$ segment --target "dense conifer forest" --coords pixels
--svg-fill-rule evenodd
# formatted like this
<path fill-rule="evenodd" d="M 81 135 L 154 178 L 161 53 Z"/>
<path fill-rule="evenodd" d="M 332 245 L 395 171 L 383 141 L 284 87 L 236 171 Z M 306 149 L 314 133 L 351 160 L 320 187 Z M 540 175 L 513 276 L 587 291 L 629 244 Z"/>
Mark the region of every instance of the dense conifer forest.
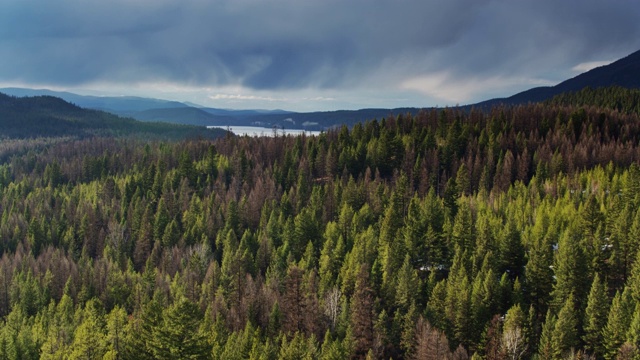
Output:
<path fill-rule="evenodd" d="M 434 109 L 414 115 L 400 115 L 331 130 L 314 137 L 226 137 L 215 140 L 151 141 L 112 137 L 3 139 L 0 143 L 0 357 L 11 359 L 106 359 L 635 359 L 640 355 L 640 127 L 637 102 L 620 100 L 621 89 L 588 90 L 558 97 L 546 103 L 494 108 L 490 112 Z M 625 99 L 639 98 L 632 90 Z"/>

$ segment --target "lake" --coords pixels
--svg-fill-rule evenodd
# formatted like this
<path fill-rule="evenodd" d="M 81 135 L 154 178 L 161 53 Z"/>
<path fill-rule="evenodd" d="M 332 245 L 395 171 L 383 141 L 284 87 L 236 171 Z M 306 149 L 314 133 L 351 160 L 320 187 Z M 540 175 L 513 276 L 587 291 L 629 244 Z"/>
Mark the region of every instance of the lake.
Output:
<path fill-rule="evenodd" d="M 249 126 L 208 126 L 208 128 L 218 128 L 226 130 L 228 129 L 236 135 L 241 136 L 245 136 L 245 135 L 254 137 L 263 136 L 274 137 L 274 129 L 270 128 Z M 307 136 L 312 135 L 318 135 L 322 132 L 318 131 L 310 131 L 298 129 L 277 129 L 277 136 L 288 135 L 296 136 L 305 133 Z"/>

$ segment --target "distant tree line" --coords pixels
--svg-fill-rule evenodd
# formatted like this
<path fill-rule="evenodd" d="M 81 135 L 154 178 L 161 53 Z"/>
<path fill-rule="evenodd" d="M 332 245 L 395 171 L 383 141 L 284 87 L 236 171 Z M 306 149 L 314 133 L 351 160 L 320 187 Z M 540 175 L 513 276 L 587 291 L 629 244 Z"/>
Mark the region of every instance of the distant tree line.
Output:
<path fill-rule="evenodd" d="M 194 126 L 174 124 L 164 122 L 143 122 L 117 116 L 106 112 L 81 108 L 53 96 L 21 97 L 13 97 L 0 93 L 0 139 L 55 137 L 61 137 L 88 138 L 97 136 L 114 137 L 133 137 L 160 140 L 178 140 L 188 138 L 213 138 L 224 136 L 224 131 L 219 129 L 207 129 L 202 126 Z"/>

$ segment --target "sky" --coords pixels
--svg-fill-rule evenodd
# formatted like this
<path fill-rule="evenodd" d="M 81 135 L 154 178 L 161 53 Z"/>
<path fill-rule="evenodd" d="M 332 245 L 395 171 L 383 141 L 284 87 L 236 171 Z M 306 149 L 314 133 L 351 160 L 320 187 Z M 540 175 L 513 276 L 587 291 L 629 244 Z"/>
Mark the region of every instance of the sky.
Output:
<path fill-rule="evenodd" d="M 236 109 L 280 109 L 303 111 L 372 108 L 455 106 L 510 95 L 536 86 L 551 85 L 640 50 L 640 2 L 635 0 L 231 0 L 1 0 L 0 5 L 0 87 L 12 86 L 61 90 L 97 95 L 132 95 L 190 102 L 212 107 Z"/>

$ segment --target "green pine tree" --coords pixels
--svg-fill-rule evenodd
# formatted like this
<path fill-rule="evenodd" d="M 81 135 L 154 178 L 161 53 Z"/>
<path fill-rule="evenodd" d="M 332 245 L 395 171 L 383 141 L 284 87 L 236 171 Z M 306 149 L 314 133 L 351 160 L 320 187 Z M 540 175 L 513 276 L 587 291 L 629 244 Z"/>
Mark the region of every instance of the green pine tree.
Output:
<path fill-rule="evenodd" d="M 618 292 L 614 298 L 608 314 L 607 323 L 603 331 L 603 336 L 604 358 L 607 360 L 615 359 L 619 349 L 625 341 L 627 332 L 631 324 L 633 308 L 633 300 L 629 288 L 626 288 L 622 293 Z"/>
<path fill-rule="evenodd" d="M 554 273 L 556 280 L 552 294 L 554 308 L 559 309 L 568 302 L 569 297 L 572 295 L 576 298 L 582 299 L 586 297 L 586 290 L 588 287 L 588 277 L 589 273 L 586 258 L 578 240 L 579 235 L 577 230 L 570 229 L 564 232 L 560 239 L 554 265 Z"/>
<path fill-rule="evenodd" d="M 159 359 L 204 359 L 210 357 L 210 349 L 205 336 L 200 331 L 200 326 L 202 315 L 196 304 L 185 298 L 178 300 L 171 306 L 163 311 L 163 321 L 161 326 L 154 329 L 154 344 L 155 342 L 154 355 Z"/>
<path fill-rule="evenodd" d="M 69 359 L 93 359 L 102 358 L 107 352 L 107 345 L 106 326 L 102 306 L 97 299 L 91 299 L 85 306 L 83 313 L 83 319 L 79 326 L 76 328 L 73 342 L 71 345 Z"/>
<path fill-rule="evenodd" d="M 630 279 L 627 282 L 627 287 L 629 287 L 631 291 L 631 295 L 636 303 L 640 302 L 640 251 L 638 251 L 636 257 L 635 263 L 631 271 Z"/>
<path fill-rule="evenodd" d="M 635 309 L 633 317 L 631 324 L 627 333 L 627 342 L 634 345 L 636 348 L 640 349 L 640 303 L 637 303 Z"/>
<path fill-rule="evenodd" d="M 552 248 L 545 238 L 535 238 L 530 245 L 527 263 L 525 267 L 525 272 L 526 286 L 528 289 L 529 300 L 539 314 L 544 313 L 548 304 L 549 295 L 553 287 L 553 272 L 551 268 L 552 264 Z"/>
<path fill-rule="evenodd" d="M 469 202 L 466 198 L 462 198 L 459 202 L 460 206 L 454 219 L 452 237 L 452 242 L 451 246 L 458 246 L 463 250 L 467 250 L 473 252 L 475 245 L 474 232 L 475 232 L 472 215 Z"/>
<path fill-rule="evenodd" d="M 570 353 L 578 346 L 578 320 L 575 311 L 575 304 L 573 296 L 570 294 L 565 304 L 560 310 L 556 321 L 552 336 L 552 346 L 554 358 L 559 360 L 565 358 L 566 354 Z"/>
<path fill-rule="evenodd" d="M 105 358 L 112 359 L 124 359 L 124 352 L 127 346 L 127 341 L 130 339 L 129 328 L 126 311 L 122 307 L 116 306 L 107 316 L 106 329 L 107 327 L 107 353 L 105 354 Z"/>
<path fill-rule="evenodd" d="M 602 344 L 603 334 L 602 330 L 605 326 L 607 322 L 607 317 L 609 309 L 609 303 L 604 282 L 600 280 L 600 276 L 596 273 L 594 277 L 590 292 L 587 301 L 587 306 L 585 312 L 583 324 L 584 328 L 584 335 L 581 337 L 585 344 L 586 351 L 592 354 L 601 356 L 603 352 Z"/>
<path fill-rule="evenodd" d="M 554 351 L 554 343 L 553 339 L 557 321 L 557 317 L 548 310 L 542 329 L 538 346 L 538 358 L 541 360 L 555 360 Z"/>

